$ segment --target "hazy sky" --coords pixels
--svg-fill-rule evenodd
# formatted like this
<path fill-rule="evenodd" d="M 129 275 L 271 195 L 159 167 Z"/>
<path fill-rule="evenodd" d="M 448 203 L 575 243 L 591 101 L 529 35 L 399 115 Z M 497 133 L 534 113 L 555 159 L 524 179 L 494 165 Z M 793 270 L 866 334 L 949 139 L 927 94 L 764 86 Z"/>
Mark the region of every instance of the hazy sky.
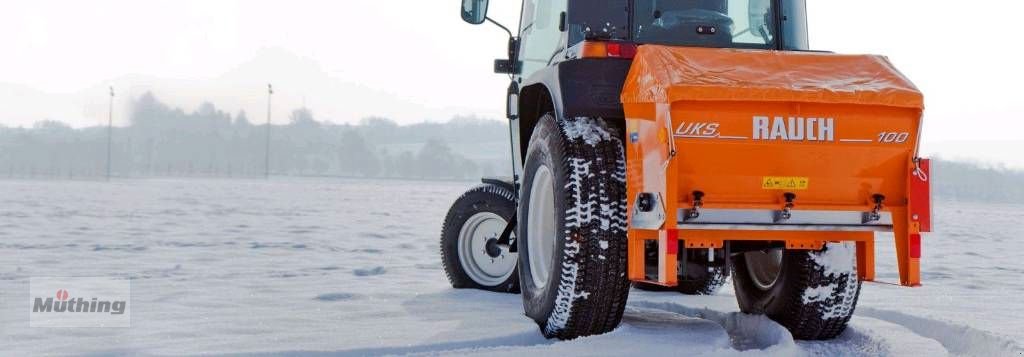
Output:
<path fill-rule="evenodd" d="M 286 111 L 306 101 L 315 112 L 335 121 L 355 121 L 375 108 L 399 121 L 442 120 L 459 113 L 501 118 L 507 77 L 491 74 L 492 60 L 504 54 L 505 38 L 500 30 L 490 25 L 472 26 L 461 22 L 457 14 L 459 1 L 418 0 L 390 1 L 155 1 L 131 0 L 48 1 L 0 0 L 0 125 L 28 125 L 36 119 L 51 118 L 72 122 L 77 127 L 105 122 L 105 98 L 102 89 L 113 82 L 122 85 L 131 78 L 146 78 L 159 94 L 180 105 L 193 105 L 204 96 L 232 111 L 245 108 L 253 118 L 265 115 L 262 84 L 279 78 L 251 78 L 251 83 L 234 79 L 233 86 L 217 85 L 224 75 L 268 53 L 294 55 L 316 70 L 285 68 L 269 69 L 267 77 L 283 77 L 275 117 L 283 122 Z M 954 6 L 934 0 L 878 0 L 846 1 L 808 0 L 812 48 L 847 53 L 877 53 L 886 55 L 927 94 L 926 150 L 948 156 L 974 157 L 1024 167 L 1024 102 L 1020 87 L 1024 82 L 1023 57 L 1017 45 L 1024 11 L 1024 1 L 978 0 Z M 517 21 L 520 1 L 492 0 L 492 16 L 514 27 Z M 44 104 L 17 98 L 25 89 L 73 101 Z M 301 82 L 319 74 L 339 86 Z M 365 101 L 346 92 L 341 89 L 378 93 Z M 298 80 L 286 78 L 292 70 L 313 73 Z M 160 93 L 162 80 L 168 81 L 173 93 Z M 387 98 L 404 104 L 390 106 Z"/>

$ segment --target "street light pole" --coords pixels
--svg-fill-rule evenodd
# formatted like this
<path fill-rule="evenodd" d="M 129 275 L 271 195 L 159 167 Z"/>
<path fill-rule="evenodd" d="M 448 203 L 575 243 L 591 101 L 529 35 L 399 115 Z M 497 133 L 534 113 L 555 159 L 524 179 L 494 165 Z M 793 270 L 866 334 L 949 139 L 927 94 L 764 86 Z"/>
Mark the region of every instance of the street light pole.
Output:
<path fill-rule="evenodd" d="M 267 113 L 265 153 L 265 178 L 269 180 L 270 174 L 270 150 L 271 128 L 271 103 L 272 95 L 274 94 L 272 84 L 268 84 L 268 90 Z"/>
<path fill-rule="evenodd" d="M 112 156 L 112 130 L 113 108 L 113 103 L 115 95 L 113 87 L 111 85 L 110 89 L 110 94 L 108 114 L 107 149 L 106 172 L 106 181 L 110 181 L 111 177 L 112 165 L 111 166 Z"/>

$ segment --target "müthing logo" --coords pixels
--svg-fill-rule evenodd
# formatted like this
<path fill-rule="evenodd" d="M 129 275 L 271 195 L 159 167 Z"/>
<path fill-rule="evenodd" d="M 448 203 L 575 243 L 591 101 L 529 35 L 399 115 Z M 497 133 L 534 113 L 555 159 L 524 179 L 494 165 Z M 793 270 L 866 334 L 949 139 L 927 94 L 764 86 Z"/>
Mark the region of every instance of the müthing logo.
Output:
<path fill-rule="evenodd" d="M 29 313 L 29 326 L 49 328 L 90 328 L 94 327 L 113 328 L 124 328 L 131 327 L 131 280 L 105 277 L 30 277 L 28 293 L 25 306 Z"/>
<path fill-rule="evenodd" d="M 127 301 L 121 300 L 116 301 L 110 300 L 101 300 L 95 297 L 87 299 L 81 297 L 75 298 L 71 298 L 68 290 L 64 289 L 58 289 L 54 297 L 47 297 L 45 300 L 39 296 L 34 298 L 32 313 L 107 313 L 113 315 L 121 315 L 125 313 L 127 306 Z"/>

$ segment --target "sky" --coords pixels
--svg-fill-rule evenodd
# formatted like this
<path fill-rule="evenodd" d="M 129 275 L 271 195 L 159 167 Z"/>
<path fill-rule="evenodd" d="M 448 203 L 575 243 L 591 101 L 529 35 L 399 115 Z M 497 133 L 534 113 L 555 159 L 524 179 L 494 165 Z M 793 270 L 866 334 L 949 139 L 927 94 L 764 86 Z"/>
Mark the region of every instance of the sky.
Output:
<path fill-rule="evenodd" d="M 289 110 L 306 104 L 321 119 L 337 122 L 355 122 L 369 115 L 384 115 L 406 124 L 424 120 L 443 121 L 460 114 L 502 119 L 508 77 L 492 74 L 492 60 L 504 55 L 506 35 L 494 25 L 473 26 L 460 21 L 457 1 L 379 1 L 145 0 L 37 1 L 0 0 L 0 126 L 27 126 L 39 119 L 57 119 L 79 127 L 106 123 L 107 86 L 115 85 L 115 124 L 126 123 L 124 112 L 131 98 L 149 89 L 173 104 L 192 107 L 207 99 L 231 112 L 245 110 L 252 117 L 266 116 L 266 83 L 275 82 L 273 122 L 286 122 Z M 1024 115 L 1022 55 L 1016 47 L 1024 2 L 1000 0 L 978 0 L 955 6 L 931 0 L 880 0 L 844 1 L 808 0 L 811 47 L 820 51 L 885 54 L 926 94 L 925 151 L 949 158 L 973 159 L 1024 168 Z M 519 0 L 492 0 L 491 16 L 513 28 L 518 22 Z"/>

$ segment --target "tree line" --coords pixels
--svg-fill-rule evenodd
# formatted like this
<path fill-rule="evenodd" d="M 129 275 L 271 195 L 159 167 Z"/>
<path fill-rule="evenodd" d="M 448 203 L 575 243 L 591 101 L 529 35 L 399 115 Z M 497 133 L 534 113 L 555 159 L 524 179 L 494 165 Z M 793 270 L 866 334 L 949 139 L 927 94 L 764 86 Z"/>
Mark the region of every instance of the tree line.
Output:
<path fill-rule="evenodd" d="M 991 167 L 975 163 L 935 159 L 932 163 L 933 167 L 931 176 L 933 194 L 938 197 L 962 201 L 1013 203 L 1024 203 L 1024 172 L 1003 167 Z"/>
<path fill-rule="evenodd" d="M 287 124 L 270 126 L 269 170 L 272 175 L 294 175 L 407 178 L 420 179 L 471 179 L 486 175 L 508 175 L 507 123 L 474 118 L 456 118 L 446 123 L 422 123 L 403 126 L 385 118 L 366 118 L 356 125 L 330 123 L 317 120 L 309 108 L 300 108 L 292 111 Z M 225 112 L 208 102 L 191 111 L 164 104 L 151 92 L 132 100 L 128 126 L 117 126 L 112 131 L 111 172 L 117 177 L 186 176 L 219 177 L 260 177 L 266 172 L 267 125 L 254 123 L 244 111 L 233 114 Z M 0 177 L 23 178 L 97 178 L 106 176 L 107 154 L 107 128 L 98 126 L 76 129 L 58 121 L 48 120 L 38 122 L 30 128 L 0 128 Z"/>
<path fill-rule="evenodd" d="M 508 127 L 506 122 L 473 118 L 453 118 L 450 122 L 401 125 L 385 118 L 367 118 L 354 125 L 319 121 L 309 108 L 293 110 L 286 123 L 270 126 L 270 174 L 276 175 L 427 179 L 475 179 L 482 176 L 510 176 Z M 189 111 L 163 103 L 151 92 L 132 100 L 128 125 L 114 128 L 112 138 L 112 174 L 117 177 L 262 177 L 266 170 L 267 125 L 254 123 L 244 111 L 232 114 L 221 110 L 209 102 Z M 29 128 L 0 127 L 0 177 L 25 178 L 94 179 L 106 176 L 107 128 L 102 126 L 75 129 L 59 121 L 45 120 Z M 933 160 L 932 186 L 936 197 L 970 201 L 1024 202 L 1024 172 L 957 161 Z"/>

